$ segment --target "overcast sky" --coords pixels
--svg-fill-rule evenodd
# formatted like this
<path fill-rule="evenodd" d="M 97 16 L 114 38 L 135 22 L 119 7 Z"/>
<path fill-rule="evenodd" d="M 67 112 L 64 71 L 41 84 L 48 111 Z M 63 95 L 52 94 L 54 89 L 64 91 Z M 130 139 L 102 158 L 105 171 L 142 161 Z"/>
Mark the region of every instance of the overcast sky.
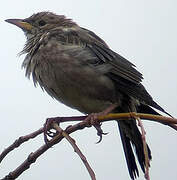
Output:
<path fill-rule="evenodd" d="M 0 80 L 1 84 L 0 103 L 1 130 L 0 151 L 9 145 L 18 137 L 29 133 L 41 127 L 47 117 L 79 115 L 80 113 L 65 106 L 50 97 L 39 88 L 34 88 L 32 82 L 25 78 L 23 69 L 21 71 L 21 66 L 24 56 L 18 57 L 17 55 L 22 49 L 25 42 L 25 37 L 22 31 L 16 27 L 4 22 L 5 19 L 12 18 L 25 18 L 36 12 L 47 10 L 70 17 L 80 25 L 93 31 L 106 41 L 113 50 L 122 55 L 135 64 L 138 70 L 142 72 L 144 76 L 143 84 L 157 102 L 168 112 L 177 117 L 177 20 L 177 4 L 176 0 L 103 0 L 91 0 L 87 1 L 79 0 L 63 0 L 45 1 L 35 0 L 25 1 L 21 0 L 15 1 L 7 0 L 1 2 L 0 10 L 1 14 L 0 31 L 0 37 L 1 41 L 0 46 L 1 52 Z M 100 144 L 94 144 L 98 139 L 93 128 L 83 130 L 72 134 L 78 145 L 86 156 L 95 172 L 98 180 L 124 180 L 129 179 L 129 176 L 116 123 L 110 122 L 103 125 L 103 129 L 109 133 Z M 90 180 L 89 175 L 81 161 L 67 142 L 64 140 L 39 158 L 35 164 L 18 178 L 19 180 L 52 179 L 79 179 Z M 147 133 L 147 139 L 152 151 L 153 160 L 151 163 L 150 175 L 152 179 L 157 179 L 164 180 L 169 179 L 173 180 L 177 179 L 177 171 L 176 167 L 177 161 L 177 133 L 172 129 L 160 124 L 146 121 L 145 126 Z M 0 166 L 0 179 L 15 168 L 27 157 L 29 153 L 33 152 L 43 144 L 43 138 L 41 135 L 38 139 L 29 141 L 21 147 L 14 151 L 4 160 Z M 139 180 L 144 179 L 141 172 Z"/>

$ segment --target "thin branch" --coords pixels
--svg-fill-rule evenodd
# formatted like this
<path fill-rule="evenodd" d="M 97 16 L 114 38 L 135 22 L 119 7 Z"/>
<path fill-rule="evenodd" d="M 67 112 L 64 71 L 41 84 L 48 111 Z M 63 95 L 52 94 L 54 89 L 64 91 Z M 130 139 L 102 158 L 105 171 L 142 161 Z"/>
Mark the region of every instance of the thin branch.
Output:
<path fill-rule="evenodd" d="M 113 114 L 109 114 L 105 116 L 99 116 L 98 119 L 101 122 L 105 121 L 109 121 L 113 119 L 121 119 L 121 120 L 125 119 L 125 120 L 130 117 L 138 117 L 142 119 L 154 121 L 167 125 L 176 130 L 177 130 L 177 126 L 174 124 L 177 124 L 177 119 L 162 116 L 147 114 L 143 114 L 137 113 L 131 112 L 133 113 L 125 113 Z M 23 143 L 29 140 L 30 139 L 34 138 L 38 135 L 42 133 L 43 133 L 44 128 L 40 128 L 40 129 L 34 132 L 24 136 L 19 137 L 15 142 L 4 150 L 0 155 L 0 163 L 1 163 L 5 156 L 9 153 L 14 149 L 18 147 Z M 71 117 L 55 117 L 57 120 L 57 118 L 60 119 L 60 122 L 67 122 L 78 121 L 82 121 L 88 116 L 75 116 Z"/>
<path fill-rule="evenodd" d="M 85 166 L 89 173 L 92 180 L 96 180 L 95 174 L 88 162 L 86 158 L 83 154 L 79 148 L 76 144 L 75 140 L 72 138 L 64 131 L 63 130 L 61 127 L 59 127 L 57 123 L 53 123 L 53 125 L 54 129 L 55 129 L 65 137 L 71 145 L 76 153 L 77 153 L 83 162 Z"/>
<path fill-rule="evenodd" d="M 177 124 L 177 119 L 163 116 L 157 115 L 147 114 L 141 113 L 132 112 L 128 113 L 115 113 L 113 114 L 111 113 L 107 115 L 103 116 L 99 116 L 98 119 L 100 122 L 109 121 L 114 119 L 119 120 L 126 120 L 126 119 L 134 117 L 134 118 L 139 117 L 140 119 L 153 121 L 165 124 L 165 125 L 170 124 Z"/>
<path fill-rule="evenodd" d="M 43 128 L 41 128 L 37 130 L 36 131 L 24 136 L 22 136 L 15 140 L 13 144 L 10 145 L 10 146 L 3 150 L 3 151 L 0 155 L 0 164 L 1 162 L 5 157 L 6 155 L 16 148 L 17 148 L 23 143 L 29 140 L 29 139 L 33 139 L 34 138 L 40 134 L 43 133 Z"/>
<path fill-rule="evenodd" d="M 164 124 L 167 125 L 177 131 L 177 125 L 173 124 Z"/>
<path fill-rule="evenodd" d="M 110 114 L 103 116 L 99 116 L 98 118 L 98 122 L 102 122 L 114 120 L 126 120 L 130 118 L 131 117 L 137 118 L 138 117 L 142 119 L 155 121 L 169 126 L 172 127 L 177 130 L 174 126 L 176 127 L 177 121 L 177 119 L 165 117 L 163 116 L 154 115 L 137 113 L 131 112 L 133 113 L 130 113 Z M 49 148 L 58 143 L 63 139 L 63 135 L 62 134 L 58 134 L 46 144 L 45 144 L 38 149 L 33 153 L 31 153 L 23 163 L 13 171 L 6 176 L 2 179 L 0 180 L 6 180 L 15 179 L 20 175 L 27 169 L 31 166 L 30 165 L 36 161 L 38 157 L 48 150 Z M 70 126 L 64 131 L 68 134 L 75 132 L 75 131 L 83 129 L 88 126 L 87 122 L 83 121 L 81 122 L 76 124 L 72 126 Z M 18 140 L 22 138 L 20 138 L 16 141 L 20 144 L 19 145 L 28 140 L 35 137 L 39 134 L 43 132 L 44 128 L 40 128 L 39 130 L 26 136 L 23 136 L 24 140 Z M 15 142 L 13 144 L 3 151 L 1 155 L 0 156 L 1 161 L 10 151 L 17 147 L 18 147 Z M 87 117 L 88 116 L 79 116 L 79 121 Z M 68 119 L 70 120 L 68 121 L 72 121 L 72 117 Z M 64 120 L 63 120 L 62 122 L 68 122 Z M 35 134 L 34 136 L 32 135 Z"/>
<path fill-rule="evenodd" d="M 63 135 L 62 134 L 58 134 L 46 144 L 45 144 L 38 149 L 33 153 L 30 153 L 30 154 L 23 163 L 19 166 L 13 171 L 8 174 L 8 175 L 1 179 L 2 180 L 10 180 L 15 179 L 20 175 L 26 170 L 31 167 L 29 166 L 36 161 L 38 157 L 48 150 L 49 148 L 58 143 L 63 139 Z M 87 127 L 87 122 L 83 121 L 79 123 L 78 123 L 75 125 L 69 127 L 64 131 L 68 134 L 69 134 L 76 131 L 80 129 L 85 129 L 83 128 Z"/>
<path fill-rule="evenodd" d="M 141 129 L 142 143 L 143 141 L 143 148 L 145 160 L 145 178 L 146 180 L 150 180 L 149 171 L 150 160 L 149 159 L 148 150 L 146 140 L 146 132 L 144 128 L 143 124 L 140 118 L 139 117 L 137 118 L 138 124 L 138 125 Z"/>

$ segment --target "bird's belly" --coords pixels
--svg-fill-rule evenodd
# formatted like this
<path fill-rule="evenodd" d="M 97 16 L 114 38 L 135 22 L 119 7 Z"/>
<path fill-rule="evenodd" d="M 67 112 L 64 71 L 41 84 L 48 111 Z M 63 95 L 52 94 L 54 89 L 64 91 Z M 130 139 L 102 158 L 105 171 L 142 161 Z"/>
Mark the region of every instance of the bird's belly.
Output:
<path fill-rule="evenodd" d="M 115 102 L 115 90 L 113 82 L 105 75 L 101 75 L 95 72 L 92 68 L 88 67 L 78 67 L 73 65 L 71 69 L 65 66 L 64 68 L 60 67 L 57 71 L 54 69 L 50 69 L 52 76 L 49 71 L 48 76 L 40 74 L 40 80 L 39 82 L 49 94 L 50 95 L 69 107 L 79 110 L 80 112 L 87 113 L 98 112 L 102 111 L 110 105 Z"/>
<path fill-rule="evenodd" d="M 95 97 L 93 97 L 89 95 L 84 94 L 82 91 L 74 89 L 75 88 L 70 88 L 69 92 L 66 93 L 66 90 L 64 94 L 59 97 L 57 95 L 57 99 L 63 103 L 64 104 L 72 108 L 77 109 L 77 110 L 86 114 L 94 113 L 103 111 L 104 110 L 112 104 L 112 102 L 107 100 L 100 99 Z"/>

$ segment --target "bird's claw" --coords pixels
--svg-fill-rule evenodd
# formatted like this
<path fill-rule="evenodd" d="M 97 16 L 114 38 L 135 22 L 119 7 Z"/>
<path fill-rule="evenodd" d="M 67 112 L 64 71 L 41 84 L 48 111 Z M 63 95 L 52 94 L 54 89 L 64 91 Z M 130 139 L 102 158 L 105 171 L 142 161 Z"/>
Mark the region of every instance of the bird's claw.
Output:
<path fill-rule="evenodd" d="M 86 119 L 84 119 L 88 122 L 88 126 L 92 126 L 93 125 L 97 131 L 97 135 L 99 136 L 99 141 L 95 143 L 100 143 L 102 141 L 102 137 L 103 135 L 107 135 L 109 133 L 104 133 L 101 127 L 102 124 L 98 121 L 98 117 L 99 113 L 93 113 L 89 115 L 88 115 Z"/>
<path fill-rule="evenodd" d="M 95 127 L 97 131 L 97 135 L 99 136 L 99 140 L 95 143 L 97 144 L 101 142 L 102 140 L 103 135 L 107 135 L 109 133 L 104 133 L 101 127 L 102 124 L 100 123 L 98 123 L 93 126 Z"/>
<path fill-rule="evenodd" d="M 60 119 L 62 119 L 58 117 L 56 118 L 47 118 L 45 123 L 44 126 L 44 140 L 46 144 L 49 142 L 48 136 L 49 137 L 54 138 L 52 137 L 56 136 L 57 132 L 54 132 L 50 130 L 52 128 L 52 124 L 55 123 L 57 123 L 59 126 L 60 122 Z"/>
<path fill-rule="evenodd" d="M 59 126 L 60 122 L 66 117 L 56 117 L 52 118 L 47 118 L 45 123 L 44 126 L 44 140 L 47 145 L 49 141 L 48 137 L 52 138 L 58 134 L 59 133 L 51 131 L 52 127 L 53 122 L 54 123 L 57 123 Z M 88 115 L 86 119 L 84 119 L 88 122 L 88 126 L 92 126 L 92 125 L 96 128 L 97 132 L 97 134 L 99 137 L 99 141 L 95 143 L 100 143 L 102 141 L 102 137 L 103 135 L 107 135 L 109 133 L 104 133 L 101 127 L 102 124 L 99 122 L 98 121 L 98 115 L 97 113 L 93 113 L 89 115 Z M 66 127 L 68 128 L 71 126 Z"/>

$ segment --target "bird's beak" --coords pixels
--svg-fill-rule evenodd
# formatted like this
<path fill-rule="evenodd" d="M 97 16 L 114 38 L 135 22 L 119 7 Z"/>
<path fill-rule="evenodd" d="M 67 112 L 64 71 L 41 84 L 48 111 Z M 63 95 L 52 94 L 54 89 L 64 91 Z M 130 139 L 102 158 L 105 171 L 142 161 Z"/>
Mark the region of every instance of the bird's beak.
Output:
<path fill-rule="evenodd" d="M 15 25 L 20 28 L 24 30 L 30 31 L 32 29 L 32 25 L 24 21 L 22 20 L 24 19 L 6 19 L 8 20 L 4 20 L 7 22 Z"/>

